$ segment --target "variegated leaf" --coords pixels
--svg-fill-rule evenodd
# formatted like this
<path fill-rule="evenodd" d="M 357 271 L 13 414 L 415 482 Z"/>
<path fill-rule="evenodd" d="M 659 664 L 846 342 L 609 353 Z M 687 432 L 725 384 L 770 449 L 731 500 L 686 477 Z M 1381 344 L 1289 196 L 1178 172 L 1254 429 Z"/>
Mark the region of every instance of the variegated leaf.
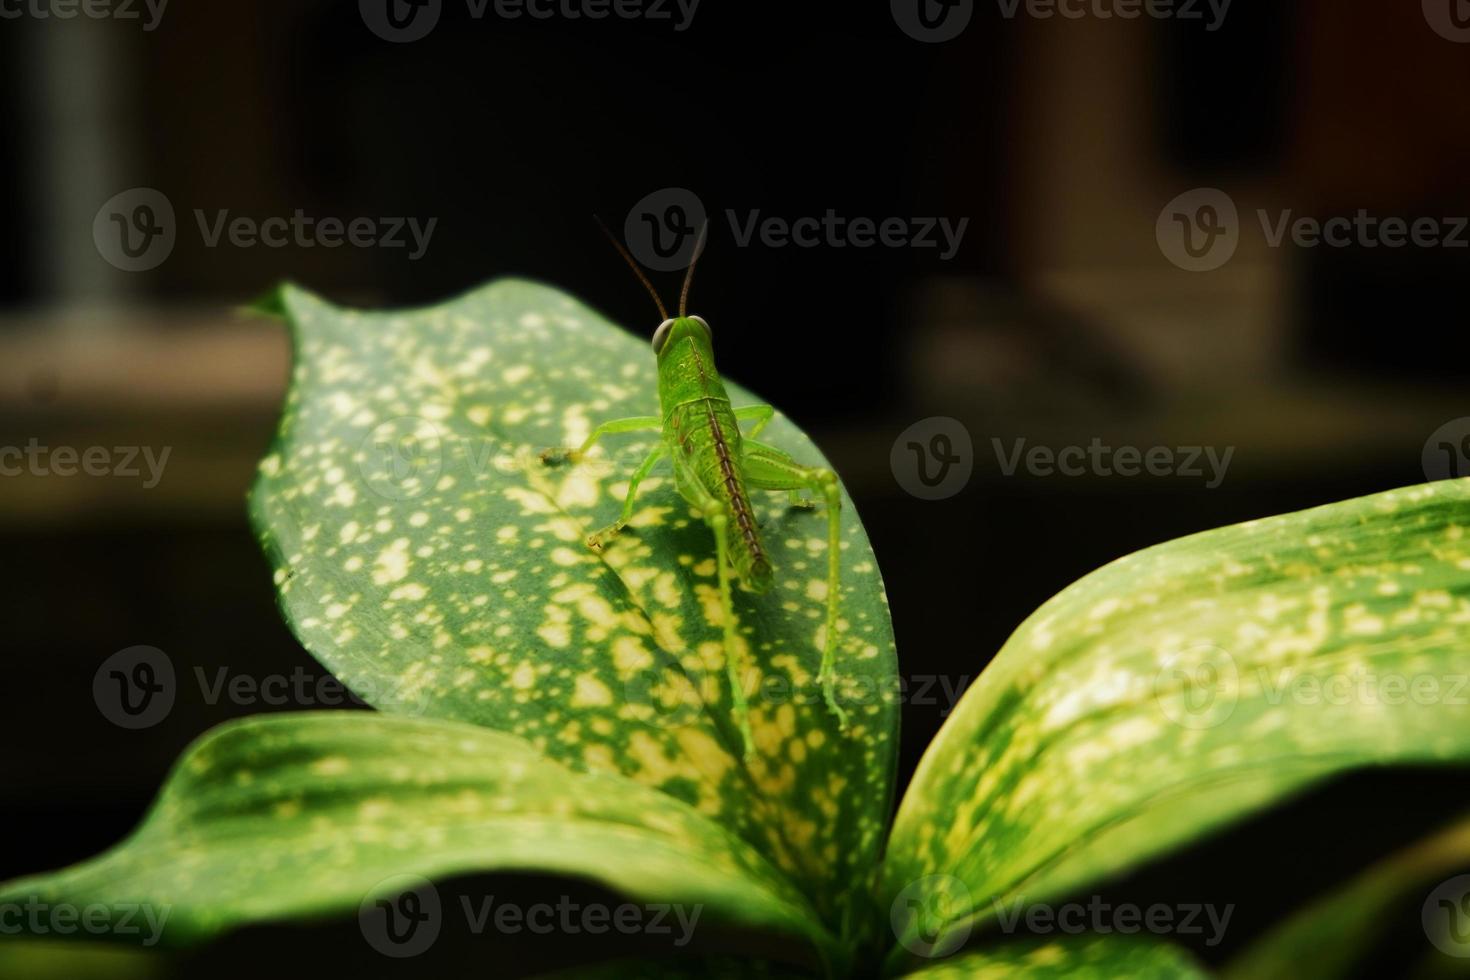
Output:
<path fill-rule="evenodd" d="M 713 540 L 664 475 L 645 482 L 631 527 L 600 555 L 584 546 L 585 533 L 615 518 L 632 472 L 658 438 L 655 433 L 610 438 L 576 466 L 548 467 L 538 457 L 548 447 L 576 445 L 602 420 L 658 413 L 654 356 L 648 345 L 557 290 L 523 281 L 501 281 L 433 309 L 366 314 L 337 308 L 296 288 L 283 287 L 276 304 L 293 326 L 297 359 L 277 442 L 262 463 L 252 498 L 253 520 L 274 566 L 284 613 L 303 645 L 365 699 L 384 710 L 468 721 L 514 733 L 577 769 L 618 772 L 684 801 L 738 831 L 799 881 L 830 923 L 856 923 L 868 892 L 890 802 L 896 732 L 895 664 L 890 622 L 878 568 L 850 500 L 843 513 L 843 615 L 839 667 L 852 725 L 839 732 L 814 683 L 824 609 L 825 525 L 822 514 L 789 509 L 784 496 L 768 495 L 756 504 L 777 569 L 777 588 L 765 596 L 737 593 L 737 612 L 752 667 L 747 678 L 759 757 L 747 765 L 741 758 L 724 677 Z M 814 466 L 824 461 L 812 442 L 779 414 L 762 437 Z M 758 399 L 731 385 L 737 407 Z"/>
<path fill-rule="evenodd" d="M 1090 935 L 1079 937 L 1066 937 L 1050 941 L 1016 941 L 969 952 L 919 968 L 904 976 L 926 980 L 1095 980 L 1205 980 L 1208 976 L 1183 949 L 1163 942 L 1126 937 Z"/>
<path fill-rule="evenodd" d="M 0 885 L 0 906 L 143 909 L 131 919 L 149 928 L 136 934 L 114 929 L 112 938 L 163 947 L 191 944 L 244 924 L 356 914 L 366 901 L 409 878 L 433 881 L 464 874 L 501 871 L 540 872 L 586 878 L 638 900 L 700 908 L 705 919 L 782 934 L 808 946 L 816 959 L 832 950 L 833 940 L 790 880 L 747 843 L 684 804 L 617 775 L 573 773 L 516 738 L 471 725 L 362 712 L 319 712 L 260 716 L 221 726 L 197 741 L 182 757 L 140 829 L 110 852 L 68 869 Z"/>
<path fill-rule="evenodd" d="M 1142 551 L 1091 574 L 1050 600 L 1018 629 L 959 706 L 925 756 L 897 816 L 885 876 L 889 898 L 913 888 L 947 890 L 949 927 L 965 931 L 1016 899 L 1035 901 L 1086 885 L 1350 767 L 1391 762 L 1467 761 L 1470 743 L 1470 479 L 1414 487 L 1199 534 Z"/>

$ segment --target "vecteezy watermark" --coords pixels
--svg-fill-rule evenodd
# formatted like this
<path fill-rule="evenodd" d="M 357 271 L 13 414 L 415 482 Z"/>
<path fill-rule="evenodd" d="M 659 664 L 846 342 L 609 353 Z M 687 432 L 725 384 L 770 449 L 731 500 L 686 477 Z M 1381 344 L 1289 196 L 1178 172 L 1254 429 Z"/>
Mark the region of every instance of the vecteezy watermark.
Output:
<path fill-rule="evenodd" d="M 155 268 L 167 259 L 175 246 L 177 231 L 174 209 L 165 194 L 153 188 L 137 187 L 116 194 L 102 205 L 94 219 L 93 230 L 94 245 L 106 262 L 123 271 L 138 272 Z"/>
<path fill-rule="evenodd" d="M 1426 936 L 1437 949 L 1450 956 L 1458 958 L 1470 958 L 1470 873 L 1451 878 L 1441 883 L 1429 893 L 1422 907 L 1421 920 Z"/>
<path fill-rule="evenodd" d="M 71 20 L 80 17 L 96 20 L 142 21 L 142 29 L 148 33 L 158 28 L 169 0 L 0 0 L 0 19 L 11 20 L 26 18 L 40 20 Z"/>
<path fill-rule="evenodd" d="M 1117 19 L 1126 20 L 1148 19 L 1187 22 L 1203 22 L 1206 32 L 1215 32 L 1222 26 L 1233 0 L 996 0 L 1001 13 L 1006 20 L 1014 20 L 1020 13 L 1035 19 L 1062 18 L 1072 20 L 1092 19 L 1103 20 Z"/>
<path fill-rule="evenodd" d="M 1396 249 L 1405 247 L 1459 249 L 1470 248 L 1470 216 L 1426 216 L 1412 217 L 1375 215 L 1362 208 L 1351 216 L 1337 215 L 1324 219 L 1298 214 L 1293 210 L 1257 209 L 1256 214 L 1265 244 L 1274 250 L 1289 246 L 1305 249 L 1322 247 L 1335 248 Z M 1233 198 L 1218 188 L 1198 188 L 1178 196 L 1164 207 L 1156 224 L 1156 236 L 1161 251 L 1170 262 L 1187 271 L 1204 272 L 1220 268 L 1232 258 L 1240 242 L 1242 224 Z"/>
<path fill-rule="evenodd" d="M 671 24 L 675 32 L 683 32 L 690 27 L 701 0 L 465 0 L 466 13 L 477 22 L 489 15 L 510 21 L 526 18 L 538 20 L 602 20 L 610 18 Z M 426 37 L 437 25 L 443 12 L 443 0 L 359 0 L 359 11 L 364 23 L 373 34 L 386 41 L 394 43 L 409 43 Z"/>
<path fill-rule="evenodd" d="M 725 670 L 696 672 L 684 665 L 659 667 L 652 665 L 625 675 L 618 702 L 649 721 L 655 718 L 662 729 L 675 730 L 699 723 L 709 705 L 719 703 L 728 682 Z M 926 674 L 919 673 L 882 680 L 859 674 L 846 678 L 837 694 L 839 705 L 849 710 L 881 705 L 935 708 L 941 720 L 954 710 L 974 680 L 974 675 Z M 788 705 L 819 713 L 827 712 L 822 686 L 814 679 L 799 684 L 783 673 L 750 669 L 741 674 L 740 683 L 748 704 L 756 710 L 773 714 Z"/>
<path fill-rule="evenodd" d="M 426 952 L 437 939 L 443 925 L 443 910 L 440 898 L 432 883 L 418 875 L 402 874 L 390 877 L 378 883 L 365 895 L 359 906 L 359 927 L 364 938 L 373 949 L 386 956 L 397 958 L 407 958 Z"/>
<path fill-rule="evenodd" d="M 667 937 L 673 946 L 681 949 L 692 940 L 704 906 L 673 903 L 583 903 L 563 894 L 557 901 L 523 904 L 498 900 L 492 895 L 474 897 L 462 894 L 457 905 L 468 931 L 477 936 L 489 930 L 505 935 L 527 934 L 568 936 L 616 934 Z M 431 882 L 417 875 L 405 874 L 387 878 L 371 889 L 359 905 L 359 925 L 364 938 L 376 951 L 396 959 L 419 955 L 431 947 L 443 929 L 447 915 L 439 894 Z"/>
<path fill-rule="evenodd" d="M 1212 188 L 1200 188 L 1180 194 L 1163 208 L 1156 223 L 1156 239 L 1162 252 L 1169 261 L 1185 271 L 1204 272 L 1220 268 L 1233 256 L 1239 244 L 1240 226 L 1237 208 L 1232 198 L 1223 191 Z"/>
<path fill-rule="evenodd" d="M 951 875 L 940 874 L 927 876 L 910 883 L 898 893 L 890 907 L 890 925 L 899 943 L 912 954 L 926 958 L 944 958 L 957 951 L 967 940 L 972 930 L 970 914 L 974 909 L 973 895 L 963 881 Z"/>
<path fill-rule="evenodd" d="M 821 217 L 803 216 L 792 218 L 765 216 L 757 208 L 742 216 L 727 208 L 725 213 L 738 246 L 747 247 L 755 240 L 772 249 L 794 246 L 800 248 L 900 248 L 939 249 L 937 258 L 946 262 L 956 255 L 969 223 L 969 217 L 953 219 L 941 216 L 876 218 L 863 216 L 846 217 L 829 208 Z"/>
<path fill-rule="evenodd" d="M 234 214 L 228 209 L 194 209 L 193 216 L 201 242 L 207 249 L 227 245 L 238 249 L 300 247 L 406 249 L 408 261 L 417 261 L 426 253 L 439 218 L 393 217 L 316 217 L 298 208 L 288 216 L 278 215 L 261 218 Z M 116 194 L 100 207 L 93 224 L 93 241 L 102 258 L 122 271 L 139 272 L 156 268 L 168 258 L 177 242 L 178 230 L 174 209 L 168 197 L 154 188 L 138 187 Z"/>
<path fill-rule="evenodd" d="M 847 216 L 830 208 L 820 215 L 781 216 L 764 214 L 759 208 L 746 211 L 727 209 L 722 213 L 737 247 L 794 248 L 897 248 L 934 249 L 942 262 L 956 256 L 969 223 L 969 218 Z M 699 197 L 685 187 L 667 187 L 646 195 L 631 208 L 624 223 L 624 236 L 630 251 L 644 266 L 661 272 L 687 268 L 708 213 Z"/>
<path fill-rule="evenodd" d="M 46 902 L 36 895 L 31 895 L 23 902 L 0 902 L 0 935 L 61 936 L 81 934 L 96 936 L 126 937 L 148 948 L 157 944 L 172 909 L 171 904 L 156 905 L 149 903 L 92 903 L 80 906 L 75 904 Z"/>
<path fill-rule="evenodd" d="M 895 440 L 890 451 L 890 467 L 895 479 L 904 490 L 921 500 L 939 500 L 955 496 L 967 485 L 973 470 L 974 457 L 973 444 L 968 429 L 958 420 L 947 417 L 930 417 L 914 423 L 901 432 Z"/>
<path fill-rule="evenodd" d="M 1060 476 L 1135 477 L 1142 475 L 1206 480 L 1203 485 L 1208 489 L 1215 489 L 1223 482 L 1234 453 L 1235 447 L 1226 447 L 1222 452 L 1211 446 L 1152 447 L 1112 446 L 1104 444 L 1100 437 L 1094 437 L 1087 446 L 1073 445 L 1056 448 L 1039 445 L 1028 447 L 1025 438 L 1014 439 L 1008 449 L 1000 438 L 992 438 L 991 442 L 1001 472 L 1005 477 L 1013 476 L 1023 467 L 1028 474 L 1039 477 Z"/>
<path fill-rule="evenodd" d="M 81 448 L 70 446 L 47 446 L 32 436 L 24 447 L 0 445 L 0 477 L 16 477 L 24 475 L 39 477 L 71 477 L 80 475 L 93 477 L 142 478 L 143 489 L 154 489 L 162 478 L 172 447 L 122 446 L 93 446 Z"/>
<path fill-rule="evenodd" d="M 1134 20 L 1143 18 L 1203 23 L 1207 32 L 1215 32 L 1222 26 L 1233 0 L 996 0 L 998 12 L 1005 20 L 1014 20 L 1021 16 L 1039 20 L 1061 19 Z M 965 30 L 974 15 L 974 0 L 890 0 L 890 10 L 896 24 L 910 37 L 921 42 L 936 43 L 952 40 Z"/>
<path fill-rule="evenodd" d="M 377 424 L 364 436 L 354 457 L 359 474 L 368 490 L 383 499 L 399 501 L 416 498 L 433 487 L 444 469 L 446 454 L 452 464 L 461 465 L 476 476 L 487 471 L 493 465 L 496 447 L 490 439 L 467 439 L 446 435 L 433 421 L 417 416 L 398 416 Z M 334 481 L 334 493 L 339 499 L 355 496 L 356 490 L 339 478 Z"/>
<path fill-rule="evenodd" d="M 703 203 L 693 191 L 680 187 L 666 187 L 645 195 L 630 208 L 623 226 L 624 239 L 631 253 L 646 267 L 655 271 L 668 272 L 686 268 L 697 257 L 696 250 L 699 246 L 699 233 L 706 223 L 707 213 Z"/>
<path fill-rule="evenodd" d="M 1029 904 L 1021 897 L 1006 903 L 997 898 L 991 903 L 999 929 L 1006 935 L 1022 932 L 1037 935 L 1060 933 L 1071 935 L 1092 934 L 1116 934 L 1129 935 L 1144 933 L 1159 935 L 1202 936 L 1205 946 L 1217 946 L 1223 939 L 1235 907 L 1233 903 L 1220 907 L 1207 903 L 1152 903 L 1145 906 L 1132 903 L 1109 903 L 1096 894 L 1085 903 L 1073 901 L 1059 904 L 1038 903 Z"/>
<path fill-rule="evenodd" d="M 390 706 L 399 714 L 421 715 L 426 706 L 426 694 L 401 687 L 395 682 L 376 684 L 368 678 L 357 683 L 355 692 L 331 675 L 311 675 L 298 666 L 289 673 L 258 675 L 238 672 L 224 666 L 208 669 L 196 665 L 191 673 L 202 702 L 213 707 L 222 701 L 239 706 L 291 706 L 305 709 L 350 706 Z M 151 646 L 133 646 L 114 653 L 100 665 L 93 678 L 93 699 L 104 718 L 121 727 L 134 730 L 152 727 L 167 718 L 180 693 L 173 661 L 163 651 Z"/>
<path fill-rule="evenodd" d="M 940 43 L 957 38 L 965 29 L 974 15 L 974 0 L 890 0 L 890 8 L 893 19 L 900 29 L 911 38 L 924 43 Z"/>
<path fill-rule="evenodd" d="M 1422 0 L 1422 8 L 1426 21 L 1435 32 L 1447 40 L 1457 43 L 1470 43 L 1470 0 Z"/>
<path fill-rule="evenodd" d="M 1180 727 L 1192 730 L 1202 730 L 1216 727 L 1229 719 L 1238 705 L 1240 690 L 1240 677 L 1235 659 L 1226 651 L 1211 644 L 1196 644 L 1165 655 L 1153 682 L 1153 694 L 1155 702 L 1166 717 Z"/>
<path fill-rule="evenodd" d="M 1429 437 L 1424 446 L 1422 453 L 1423 472 L 1429 482 L 1470 476 L 1470 415 L 1446 422 Z"/>
<path fill-rule="evenodd" d="M 1195 730 L 1213 728 L 1230 719 L 1246 689 L 1265 704 L 1272 707 L 1288 703 L 1299 706 L 1328 708 L 1354 706 L 1395 707 L 1410 705 L 1422 707 L 1470 705 L 1470 674 L 1375 670 L 1362 666 L 1345 667 L 1308 661 L 1290 665 L 1259 665 L 1247 672 L 1241 671 L 1234 657 L 1217 647 L 1203 643 L 1167 657 L 1154 680 L 1154 696 L 1165 716 L 1182 727 Z"/>
<path fill-rule="evenodd" d="M 93 678 L 93 699 L 102 715 L 118 727 L 134 730 L 148 728 L 162 721 L 172 709 L 177 692 L 172 661 L 159 649 L 140 645 L 121 650 L 111 655 L 100 665 Z"/>

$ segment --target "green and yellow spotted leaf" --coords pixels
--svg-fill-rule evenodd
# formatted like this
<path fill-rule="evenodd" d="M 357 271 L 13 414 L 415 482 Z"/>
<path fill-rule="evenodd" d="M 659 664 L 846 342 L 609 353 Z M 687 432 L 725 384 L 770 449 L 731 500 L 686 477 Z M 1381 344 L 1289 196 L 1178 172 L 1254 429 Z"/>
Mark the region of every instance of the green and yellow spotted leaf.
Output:
<path fill-rule="evenodd" d="M 1008 942 L 989 949 L 964 953 L 904 975 L 925 980 L 1123 980 L 1204 980 L 1208 975 L 1179 947 L 1154 940 L 1089 935 L 1081 937 L 1065 937 L 1050 941 L 1022 941 Z"/>
<path fill-rule="evenodd" d="M 870 888 L 891 799 L 896 731 L 896 670 L 890 622 L 879 571 L 852 504 L 844 498 L 839 686 L 853 723 L 839 732 L 814 682 L 824 613 L 826 549 L 823 515 L 789 508 L 783 495 L 755 502 L 776 568 L 776 588 L 764 596 L 736 593 L 736 610 L 753 669 L 747 681 L 759 757 L 744 763 L 725 684 L 713 540 L 663 473 L 645 482 L 631 527 L 600 555 L 584 546 L 584 535 L 616 517 L 627 483 L 657 434 L 610 437 L 581 464 L 551 467 L 540 461 L 543 449 L 578 444 L 601 420 L 658 413 L 654 356 L 649 345 L 562 293 L 535 283 L 504 280 L 432 309 L 366 314 L 335 307 L 295 287 L 283 287 L 274 305 L 292 324 L 296 362 L 277 441 L 262 463 L 252 497 L 252 518 L 274 570 L 284 613 L 302 644 L 361 696 L 382 710 L 459 720 L 511 732 L 578 770 L 617 772 L 683 801 L 738 832 L 798 881 L 829 923 L 853 924 Z M 808 464 L 823 465 L 823 457 L 804 435 L 779 414 L 761 437 Z M 759 400 L 731 384 L 736 406 Z"/>
<path fill-rule="evenodd" d="M 1 904 L 152 909 L 160 928 L 140 935 L 162 947 L 190 944 L 243 925 L 277 920 L 352 915 L 387 883 L 407 874 L 434 881 L 457 875 L 505 871 L 554 873 L 594 881 L 636 900 L 701 906 L 703 919 L 782 934 L 809 946 L 814 958 L 829 953 L 833 940 L 789 879 L 742 839 L 686 805 L 615 774 L 576 774 L 513 737 L 466 724 L 361 712 L 319 712 L 261 716 L 221 726 L 197 741 L 181 758 L 141 827 L 115 849 L 78 866 L 0 886 Z"/>
<path fill-rule="evenodd" d="M 928 751 L 898 812 L 885 871 L 885 893 L 890 898 L 929 881 L 947 890 L 949 927 L 967 930 L 1017 898 L 1035 902 L 1091 883 L 1350 767 L 1397 762 L 1466 762 L 1470 748 L 1470 479 L 1414 487 L 1190 536 L 1121 559 L 1080 580 L 1044 605 L 1018 629 L 964 699 Z"/>

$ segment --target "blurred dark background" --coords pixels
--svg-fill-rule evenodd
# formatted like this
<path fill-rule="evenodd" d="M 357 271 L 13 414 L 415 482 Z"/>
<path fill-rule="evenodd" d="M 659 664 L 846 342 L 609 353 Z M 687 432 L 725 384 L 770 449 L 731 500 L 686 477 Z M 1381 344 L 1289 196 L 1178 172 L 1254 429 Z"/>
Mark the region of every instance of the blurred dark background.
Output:
<path fill-rule="evenodd" d="M 1272 245 L 1257 216 L 1434 218 L 1447 237 L 1470 208 L 1470 44 L 1416 2 L 1236 0 L 1215 30 L 1205 21 L 1004 16 L 1005 5 L 980 2 L 959 38 L 925 44 L 902 31 L 887 6 L 702 3 L 685 31 L 663 21 L 474 18 L 450 1 L 433 32 L 411 43 L 386 43 L 350 2 L 176 3 L 157 22 L 24 16 L 0 21 L 0 445 L 171 447 L 163 480 L 22 475 L 0 478 L 7 671 L 0 697 L 12 741 L 0 762 L 0 879 L 68 863 L 101 850 L 133 826 L 180 748 L 211 724 L 274 707 L 203 703 L 188 685 L 165 723 L 133 733 L 107 723 L 89 693 L 98 662 L 136 643 L 165 649 L 181 672 L 321 673 L 283 626 L 245 517 L 244 490 L 273 429 L 288 367 L 284 331 L 236 311 L 285 277 L 343 302 L 366 306 L 427 304 L 503 274 L 535 277 L 569 290 L 639 333 L 656 325 L 646 297 L 595 229 L 593 212 L 619 227 L 634 204 L 665 187 L 692 189 L 713 219 L 693 305 L 714 324 L 723 373 L 759 391 L 811 432 L 843 475 L 866 523 L 888 583 L 904 676 L 967 683 L 1029 612 L 1073 579 L 1122 554 L 1185 533 L 1425 480 L 1425 442 L 1466 408 L 1468 230 L 1458 246 Z M 1225 948 L 1196 950 L 1216 962 L 1292 906 L 1470 806 L 1470 782 L 1462 771 L 1355 775 L 1118 886 L 1120 893 L 1238 904 Z M 1004 475 L 991 442 L 1083 446 L 1096 437 L 1112 445 L 1234 447 L 1226 478 Z M 438 219 L 422 259 L 404 248 L 207 245 L 194 210 L 240 215 Z M 830 209 L 845 217 L 969 219 L 954 256 L 939 248 L 740 245 L 725 214 L 820 218 Z M 959 420 L 974 440 L 974 475 L 959 493 L 934 502 L 907 494 L 889 460 L 898 433 L 935 415 Z M 92 235 L 103 202 L 138 186 L 161 191 L 176 212 L 177 244 L 159 266 L 129 273 L 107 261 Z M 1189 272 L 1159 229 L 1171 201 L 1199 187 L 1222 190 L 1238 209 L 1236 252 L 1215 269 Z M 901 787 L 951 705 L 940 695 L 905 707 Z"/>

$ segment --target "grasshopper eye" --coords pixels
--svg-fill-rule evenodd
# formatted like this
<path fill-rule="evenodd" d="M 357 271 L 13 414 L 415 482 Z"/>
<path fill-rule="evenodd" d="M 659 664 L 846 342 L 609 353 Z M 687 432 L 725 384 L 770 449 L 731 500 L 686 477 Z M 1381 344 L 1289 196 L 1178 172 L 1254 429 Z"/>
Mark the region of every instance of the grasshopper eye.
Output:
<path fill-rule="evenodd" d="M 652 339 L 652 345 L 655 353 L 660 352 L 665 344 L 671 327 L 675 320 L 671 318 L 663 321 L 657 329 Z"/>
<path fill-rule="evenodd" d="M 688 318 L 698 323 L 704 330 L 707 337 L 712 337 L 712 332 L 710 326 L 702 317 L 696 315 L 692 315 Z"/>

